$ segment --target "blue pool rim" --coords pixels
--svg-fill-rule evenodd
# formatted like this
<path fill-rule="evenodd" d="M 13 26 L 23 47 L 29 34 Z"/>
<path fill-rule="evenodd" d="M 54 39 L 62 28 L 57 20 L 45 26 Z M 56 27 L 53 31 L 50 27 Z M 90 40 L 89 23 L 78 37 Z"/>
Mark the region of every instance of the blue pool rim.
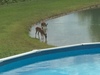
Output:
<path fill-rule="evenodd" d="M 28 52 L 16 55 L 4 58 L 0 59 L 0 67 L 4 66 L 11 63 L 25 59 L 33 57 L 39 57 L 37 56 L 41 57 L 46 55 L 58 53 L 63 52 L 67 52 L 67 57 L 80 55 L 95 54 L 99 54 L 100 52 L 100 42 L 95 42 L 97 43 L 85 43 L 72 45 L 66 46 L 57 47 L 44 49 L 33 50 Z M 44 58 L 46 57 L 43 58 L 45 59 L 38 59 L 38 60 L 33 63 L 36 63 L 42 61 L 51 60 L 51 58 L 57 59 L 58 58 L 59 60 L 59 56 L 54 56 L 56 57 L 51 56 L 51 57 Z M 9 70 L 7 69 L 3 69 L 3 67 L 1 71 L 0 69 L 0 72 L 5 72 Z M 12 69 L 16 69 L 12 67 L 10 70 Z M 18 68 L 17 66 L 16 68 Z M 24 67 L 24 64 L 23 65 Z"/>

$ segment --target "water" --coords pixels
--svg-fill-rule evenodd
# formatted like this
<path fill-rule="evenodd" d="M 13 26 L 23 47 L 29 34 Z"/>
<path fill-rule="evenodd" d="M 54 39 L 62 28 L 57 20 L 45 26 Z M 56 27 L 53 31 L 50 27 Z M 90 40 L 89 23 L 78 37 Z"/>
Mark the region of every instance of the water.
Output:
<path fill-rule="evenodd" d="M 1 74 L 0 75 L 12 75 L 10 74 L 15 75 L 100 75 L 100 54 L 93 54 L 95 55 L 91 54 L 93 55 L 83 55 L 77 56 L 67 57 L 66 59 L 66 57 L 53 60 L 52 60 L 41 62 L 31 64 L 15 69 L 5 72 Z"/>
<path fill-rule="evenodd" d="M 48 38 L 47 39 L 47 43 L 55 46 L 59 46 L 68 45 L 82 43 L 96 42 L 100 42 L 100 8 L 96 8 L 98 9 L 93 9 L 77 12 L 76 12 L 63 16 L 53 19 L 51 19 L 45 22 L 48 23 L 48 27 L 46 28 L 48 28 L 47 33 Z M 39 24 L 37 24 L 37 25 L 32 27 L 31 29 L 30 36 L 34 38 L 35 28 L 38 25 L 41 25 Z"/>

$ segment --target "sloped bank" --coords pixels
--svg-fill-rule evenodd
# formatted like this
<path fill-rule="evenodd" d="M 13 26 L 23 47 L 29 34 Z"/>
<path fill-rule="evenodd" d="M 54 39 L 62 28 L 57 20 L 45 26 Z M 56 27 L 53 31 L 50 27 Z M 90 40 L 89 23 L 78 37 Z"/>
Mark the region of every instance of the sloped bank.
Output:
<path fill-rule="evenodd" d="M 0 38 L 0 58 L 9 56 L 25 52 L 29 51 L 33 49 L 38 49 L 51 47 L 53 46 L 47 46 L 49 45 L 40 42 L 36 39 L 33 39 L 29 37 L 28 33 L 28 29 L 31 25 L 36 23 L 37 22 L 41 21 L 41 19 L 49 19 L 55 16 L 59 16 L 65 14 L 70 13 L 74 11 L 79 10 L 83 7 L 85 6 L 87 6 L 85 7 L 90 6 L 94 4 L 100 3 L 100 1 L 96 0 L 91 0 L 91 2 L 87 0 L 82 1 L 78 0 L 77 1 L 75 0 L 72 1 L 68 0 L 67 1 L 65 0 L 64 1 L 58 0 L 38 0 L 38 3 L 37 0 L 33 0 L 32 2 L 26 2 L 14 4 L 5 5 L 0 7 L 0 33 L 1 31 Z"/>

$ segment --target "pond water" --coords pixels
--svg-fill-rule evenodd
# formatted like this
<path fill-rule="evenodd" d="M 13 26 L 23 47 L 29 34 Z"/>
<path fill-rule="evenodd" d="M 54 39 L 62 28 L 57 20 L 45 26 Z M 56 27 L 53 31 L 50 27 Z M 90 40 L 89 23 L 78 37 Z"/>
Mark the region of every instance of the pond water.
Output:
<path fill-rule="evenodd" d="M 47 31 L 47 44 L 53 45 L 56 46 L 60 46 L 69 45 L 81 43 L 97 42 L 100 42 L 100 8 L 95 8 L 97 9 L 92 9 L 76 12 L 74 12 L 70 14 L 56 18 L 52 19 L 46 21 L 47 24 L 48 22 Z M 30 34 L 30 36 L 34 38 L 35 36 L 35 28 L 36 26 L 40 26 L 40 23 L 36 24 L 38 25 L 34 25 L 31 29 Z"/>

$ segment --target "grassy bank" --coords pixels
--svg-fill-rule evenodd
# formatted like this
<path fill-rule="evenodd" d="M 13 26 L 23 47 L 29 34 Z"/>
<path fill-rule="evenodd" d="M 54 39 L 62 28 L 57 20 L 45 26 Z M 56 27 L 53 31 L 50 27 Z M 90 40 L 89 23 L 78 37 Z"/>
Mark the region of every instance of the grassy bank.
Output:
<path fill-rule="evenodd" d="M 29 1 L 17 3 L 2 5 L 0 7 L 0 58 L 1 58 L 17 54 L 24 52 L 26 52 L 34 49 L 38 49 L 52 47 L 52 46 L 46 44 L 39 41 L 39 40 L 29 37 L 29 29 L 32 24 L 34 24 L 39 21 L 43 19 L 45 19 L 59 14 L 69 12 L 74 10 L 81 9 L 81 8 L 97 4 L 100 4 L 100 0 L 33 0 Z"/>

